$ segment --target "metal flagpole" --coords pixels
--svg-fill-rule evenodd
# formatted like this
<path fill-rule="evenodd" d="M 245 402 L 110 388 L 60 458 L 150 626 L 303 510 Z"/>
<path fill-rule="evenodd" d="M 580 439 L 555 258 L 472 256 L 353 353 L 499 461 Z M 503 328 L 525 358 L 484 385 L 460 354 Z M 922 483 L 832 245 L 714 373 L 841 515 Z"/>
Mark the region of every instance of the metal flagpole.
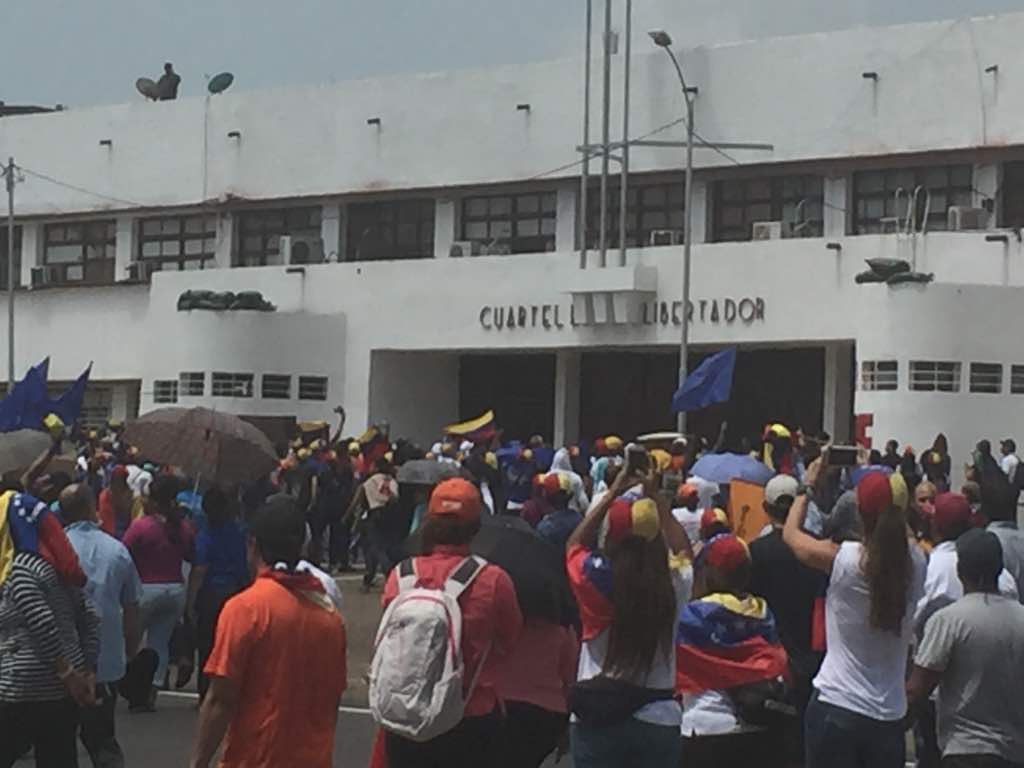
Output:
<path fill-rule="evenodd" d="M 14 255 L 14 199 L 15 177 L 15 163 L 13 157 L 10 157 L 5 171 L 5 179 L 8 198 L 7 235 L 7 269 L 8 327 L 8 393 L 13 390 L 15 379 L 15 368 L 14 333 L 15 314 L 14 310 L 15 300 L 14 288 L 15 284 L 14 269 L 15 264 Z"/>
<path fill-rule="evenodd" d="M 588 148 L 590 141 L 591 81 L 592 49 L 592 30 L 593 0 L 587 0 L 586 7 L 586 30 L 584 76 L 585 81 L 583 98 L 584 102 L 583 137 L 583 145 Z M 580 269 L 585 268 L 587 260 L 587 225 L 589 209 L 588 195 L 590 160 L 590 148 L 584 150 L 581 176 L 580 207 L 578 213 L 579 220 L 578 225 L 580 248 Z"/>

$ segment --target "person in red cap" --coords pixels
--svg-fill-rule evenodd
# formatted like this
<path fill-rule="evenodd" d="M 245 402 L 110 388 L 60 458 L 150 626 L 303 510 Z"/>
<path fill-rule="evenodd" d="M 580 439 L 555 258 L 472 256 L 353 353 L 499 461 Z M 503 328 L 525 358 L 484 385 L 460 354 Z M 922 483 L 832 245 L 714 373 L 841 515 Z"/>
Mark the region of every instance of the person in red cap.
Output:
<path fill-rule="evenodd" d="M 808 504 L 808 490 L 814 487 L 827 465 L 827 452 L 810 466 L 783 529 L 783 539 L 801 562 L 831 575 L 825 599 L 827 650 L 820 670 L 813 682 L 814 692 L 805 717 L 806 765 L 810 768 L 903 768 L 906 748 L 902 721 L 908 708 L 904 685 L 908 652 L 913 636 L 913 611 L 923 592 L 926 564 L 923 552 L 909 539 L 905 512 L 894 503 L 891 480 L 882 472 L 869 472 L 857 483 L 856 496 L 864 533 L 863 541 L 848 541 L 841 544 L 816 539 L 803 530 Z"/>
<path fill-rule="evenodd" d="M 130 524 L 134 495 L 128 484 L 129 473 L 125 465 L 117 465 L 112 469 L 109 487 L 102 490 L 99 495 L 98 502 L 98 514 L 102 530 L 120 540 Z"/>
<path fill-rule="evenodd" d="M 536 529 L 539 534 L 561 552 L 564 548 L 569 537 L 583 519 L 581 514 L 570 507 L 574 492 L 573 480 L 567 473 L 554 471 L 543 476 L 542 485 L 544 494 L 551 506 L 551 511 L 541 520 Z"/>
<path fill-rule="evenodd" d="M 518 641 L 523 627 L 523 618 L 512 581 L 504 569 L 487 563 L 459 597 L 462 619 L 461 649 L 467 674 L 464 684 L 470 695 L 465 707 L 465 717 L 454 729 L 426 742 L 415 742 L 391 733 L 385 735 L 388 768 L 432 766 L 443 768 L 495 765 L 501 762 L 502 736 L 502 702 L 498 686 L 501 663 Z M 479 491 L 472 483 L 460 478 L 452 478 L 437 485 L 430 497 L 426 518 L 421 529 L 423 555 L 413 559 L 418 586 L 441 590 L 451 575 L 470 555 L 470 543 L 480 528 L 482 501 Z M 399 594 L 399 566 L 389 573 L 382 597 L 382 605 L 385 610 Z M 472 677 L 476 677 L 476 686 L 469 692 Z"/>

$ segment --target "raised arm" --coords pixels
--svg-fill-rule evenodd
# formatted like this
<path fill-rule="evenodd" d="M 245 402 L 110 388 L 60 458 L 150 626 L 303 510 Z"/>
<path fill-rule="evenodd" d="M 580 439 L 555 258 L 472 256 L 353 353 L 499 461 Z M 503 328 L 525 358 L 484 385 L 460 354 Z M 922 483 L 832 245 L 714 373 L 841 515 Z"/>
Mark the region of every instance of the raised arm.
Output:
<path fill-rule="evenodd" d="M 567 542 L 567 549 L 582 545 L 591 548 L 595 547 L 603 519 L 611 505 L 625 489 L 629 487 L 629 483 L 636 483 L 636 477 L 627 477 L 628 473 L 624 468 L 616 477 L 612 486 L 602 499 L 590 510 L 584 519 L 571 534 Z"/>
<path fill-rule="evenodd" d="M 655 501 L 658 509 L 661 530 L 663 534 L 671 552 L 675 555 L 681 555 L 692 561 L 694 557 L 692 545 L 684 528 L 672 513 L 672 509 L 670 499 L 658 490 L 661 485 L 661 475 L 652 471 L 644 481 L 645 495 Z"/>
<path fill-rule="evenodd" d="M 803 531 L 809 499 L 809 495 L 805 492 L 798 495 L 789 512 L 783 530 L 783 540 L 790 548 L 799 561 L 812 568 L 830 574 L 839 546 L 830 540 L 820 540 Z M 814 487 L 822 471 L 823 460 L 819 458 L 812 463 L 806 472 L 807 485 Z"/>

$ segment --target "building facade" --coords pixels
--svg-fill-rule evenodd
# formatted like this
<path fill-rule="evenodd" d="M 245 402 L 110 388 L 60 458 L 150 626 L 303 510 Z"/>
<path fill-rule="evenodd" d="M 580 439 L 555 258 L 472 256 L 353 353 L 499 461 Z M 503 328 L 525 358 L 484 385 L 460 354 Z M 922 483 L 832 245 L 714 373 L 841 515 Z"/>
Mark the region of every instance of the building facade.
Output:
<path fill-rule="evenodd" d="M 0 157 L 12 156 L 22 171 L 16 190 L 16 358 L 19 371 L 49 354 L 53 378 L 71 379 L 93 360 L 92 417 L 129 417 L 163 404 L 204 405 L 253 416 L 326 418 L 335 404 L 345 404 L 351 429 L 386 419 L 395 433 L 429 441 L 444 424 L 494 406 L 511 435 L 542 431 L 559 441 L 669 426 L 682 312 L 683 150 L 640 146 L 632 151 L 625 254 L 613 226 L 605 267 L 599 263 L 597 179 L 582 210 L 579 163 L 583 61 L 571 59 L 495 70 L 385 78 L 332 85 L 64 111 L 0 119 Z M 729 344 L 742 350 L 732 404 L 694 419 L 710 432 L 723 417 L 744 434 L 773 418 L 838 437 L 896 438 L 922 448 L 944 431 L 958 456 L 979 438 L 1014 435 L 1024 424 L 1024 340 L 1015 330 L 1024 279 L 1024 87 L 1024 13 L 997 17 L 842 32 L 679 51 L 690 84 L 697 86 L 695 129 L 703 141 L 770 143 L 772 150 L 696 150 L 691 301 L 693 359 Z M 633 55 L 631 135 L 680 141 L 685 111 L 675 72 L 661 51 Z M 185 290 L 260 291 L 277 311 L 178 311 L 178 298 Z M 857 284 L 855 278 L 873 258 L 900 258 L 934 279 L 929 284 Z M 618 222 L 619 179 L 609 184 L 610 222 Z M 6 281 L 6 244 L 2 243 L 0 279 Z"/>

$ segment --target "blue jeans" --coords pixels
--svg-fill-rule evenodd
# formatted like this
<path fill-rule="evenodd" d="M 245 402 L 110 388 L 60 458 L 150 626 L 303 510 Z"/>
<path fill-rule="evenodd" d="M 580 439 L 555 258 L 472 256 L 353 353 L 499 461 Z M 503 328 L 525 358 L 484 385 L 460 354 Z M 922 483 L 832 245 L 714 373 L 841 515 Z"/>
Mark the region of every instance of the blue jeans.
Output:
<path fill-rule="evenodd" d="M 632 718 L 619 724 L 608 727 L 597 727 L 574 723 L 571 727 L 571 748 L 575 768 L 673 768 L 680 764 L 682 744 L 680 726 L 667 726 L 651 724 Z"/>
<path fill-rule="evenodd" d="M 873 719 L 840 707 L 821 702 L 816 691 L 806 710 L 805 727 L 806 768 L 904 768 L 906 748 L 903 721 L 884 721 Z"/>
<path fill-rule="evenodd" d="M 152 683 L 158 687 L 162 687 L 167 673 L 170 641 L 176 625 L 183 615 L 186 597 L 184 584 L 178 583 L 149 584 L 143 583 L 140 604 L 140 614 L 142 626 L 146 636 L 145 645 L 157 653 L 159 661 Z"/>

